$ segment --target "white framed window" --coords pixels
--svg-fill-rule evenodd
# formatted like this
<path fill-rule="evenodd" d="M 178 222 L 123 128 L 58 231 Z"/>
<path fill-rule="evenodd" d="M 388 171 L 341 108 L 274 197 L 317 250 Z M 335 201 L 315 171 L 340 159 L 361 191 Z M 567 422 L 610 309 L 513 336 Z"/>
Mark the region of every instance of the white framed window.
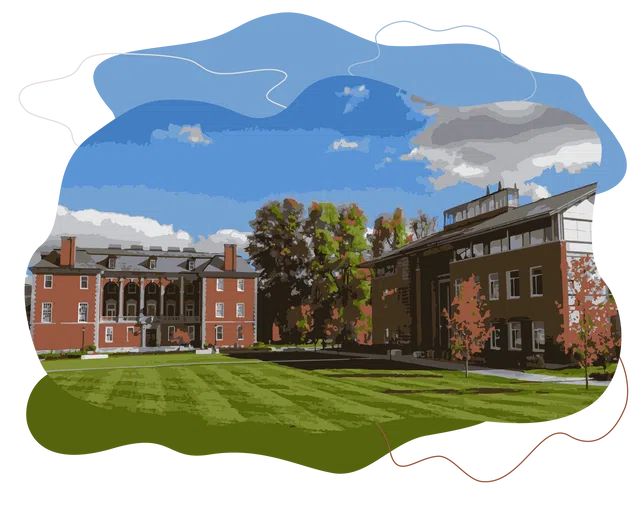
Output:
<path fill-rule="evenodd" d="M 195 314 L 195 307 L 194 303 L 187 303 L 185 306 L 185 315 L 188 316 L 194 316 Z"/>
<path fill-rule="evenodd" d="M 130 293 L 134 293 L 137 291 L 136 288 L 136 284 L 132 282 L 129 282 L 127 285 L 127 292 Z"/>
<path fill-rule="evenodd" d="M 500 253 L 502 249 L 502 241 L 500 240 L 494 240 L 490 242 L 490 248 L 489 253 L 492 254 Z"/>
<path fill-rule="evenodd" d="M 459 278 L 454 281 L 454 295 L 455 297 L 459 297 L 461 293 L 462 283 L 463 283 L 463 279 Z"/>
<path fill-rule="evenodd" d="M 149 261 L 149 268 L 150 270 L 154 270 L 156 269 L 157 261 L 155 258 L 151 258 Z"/>
<path fill-rule="evenodd" d="M 132 302 L 127 303 L 126 308 L 126 316 L 133 317 L 137 315 L 137 307 L 136 303 L 132 301 Z"/>
<path fill-rule="evenodd" d="M 146 289 L 149 294 L 155 294 L 157 290 L 157 285 L 153 282 L 149 284 Z"/>
<path fill-rule="evenodd" d="M 87 276 L 80 276 L 80 289 L 88 289 L 89 287 L 89 277 Z"/>
<path fill-rule="evenodd" d="M 223 339 L 223 326 L 219 325 L 220 326 L 216 326 L 215 331 L 215 337 L 216 341 L 222 341 Z"/>
<path fill-rule="evenodd" d="M 217 278 L 216 281 L 216 290 L 219 291 L 224 291 L 224 279 L 222 278 Z"/>
<path fill-rule="evenodd" d="M 499 300 L 499 273 L 493 273 L 489 275 L 489 300 Z"/>
<path fill-rule="evenodd" d="M 509 330 L 508 334 L 509 336 L 509 350 L 521 350 L 522 346 L 521 329 L 521 322 L 508 322 Z"/>
<path fill-rule="evenodd" d="M 195 270 L 195 260 L 188 260 L 187 264 L 188 266 L 188 270 L 191 271 Z"/>
<path fill-rule="evenodd" d="M 88 322 L 88 303 L 86 302 L 80 302 L 78 305 L 78 322 Z"/>
<path fill-rule="evenodd" d="M 239 318 L 244 318 L 245 314 L 245 307 L 244 303 L 237 303 L 236 306 L 236 317 Z"/>
<path fill-rule="evenodd" d="M 216 304 L 216 317 L 219 318 L 224 318 L 224 303 L 219 302 L 217 303 Z"/>
<path fill-rule="evenodd" d="M 146 308 L 146 316 L 156 316 L 157 312 L 156 303 L 154 302 L 148 302 Z"/>
<path fill-rule="evenodd" d="M 52 323 L 52 303 L 50 302 L 44 302 L 43 304 L 42 302 L 42 307 L 41 322 L 44 323 Z"/>
<path fill-rule="evenodd" d="M 507 299 L 515 299 L 520 297 L 520 281 L 519 270 L 512 270 L 507 272 L 506 276 L 507 278 Z"/>
<path fill-rule="evenodd" d="M 51 289 L 53 285 L 53 275 L 45 275 L 44 278 L 44 288 L 49 289 Z"/>
<path fill-rule="evenodd" d="M 491 333 L 490 338 L 490 349 L 493 350 L 500 350 L 499 342 L 500 338 L 500 334 L 499 327 L 497 324 L 493 324 L 494 329 Z"/>
<path fill-rule="evenodd" d="M 176 328 L 175 326 L 168 326 L 168 336 L 169 340 L 171 340 L 175 334 Z"/>
<path fill-rule="evenodd" d="M 187 284 L 185 288 L 185 292 L 190 295 L 194 294 L 194 285 L 192 284 Z"/>
<path fill-rule="evenodd" d="M 108 260 L 108 268 L 111 269 L 115 269 L 115 265 L 116 259 L 115 257 L 110 257 Z"/>
<path fill-rule="evenodd" d="M 106 316 L 113 317 L 117 316 L 116 309 L 116 301 L 114 300 L 108 300 L 106 303 Z"/>
<path fill-rule="evenodd" d="M 191 325 L 187 327 L 187 331 L 190 341 L 193 342 L 195 337 L 195 326 Z"/>
<path fill-rule="evenodd" d="M 237 282 L 237 291 L 243 292 L 245 289 L 245 283 L 244 279 L 238 279 Z"/>
<path fill-rule="evenodd" d="M 533 352 L 544 352 L 545 348 L 545 337 L 544 322 L 540 321 L 532 321 L 532 334 L 533 348 Z"/>
<path fill-rule="evenodd" d="M 530 270 L 530 285 L 531 297 L 539 297 L 543 295 L 543 280 L 542 267 L 531 267 Z"/>
<path fill-rule="evenodd" d="M 134 329 L 136 329 L 132 326 L 127 326 L 126 335 L 126 341 L 127 343 L 134 338 Z"/>
<path fill-rule="evenodd" d="M 244 327 L 240 325 L 241 326 L 237 326 L 237 340 L 244 340 Z"/>
<path fill-rule="evenodd" d="M 112 326 L 108 326 L 106 327 L 105 328 L 105 343 L 112 343 L 113 341 L 113 328 Z"/>

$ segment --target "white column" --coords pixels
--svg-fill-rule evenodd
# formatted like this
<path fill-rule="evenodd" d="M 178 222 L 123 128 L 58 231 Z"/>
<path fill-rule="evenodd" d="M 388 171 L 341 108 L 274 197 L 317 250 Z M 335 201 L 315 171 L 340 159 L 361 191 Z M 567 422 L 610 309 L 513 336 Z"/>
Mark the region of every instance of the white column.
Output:
<path fill-rule="evenodd" d="M 123 313 L 124 291 L 124 287 L 123 278 L 119 278 L 119 304 L 118 315 L 120 319 L 124 316 Z"/>
<path fill-rule="evenodd" d="M 145 290 L 144 285 L 144 278 L 140 278 L 139 282 L 140 284 L 140 292 L 139 307 L 138 316 L 141 316 L 144 306 L 144 294 Z"/>
<path fill-rule="evenodd" d="M 184 277 L 180 277 L 180 305 L 179 303 L 180 309 L 179 314 L 181 317 L 184 316 Z"/>
<path fill-rule="evenodd" d="M 160 307 L 159 305 L 160 310 L 159 315 L 164 316 L 164 304 L 165 286 L 161 284 L 160 291 Z"/>

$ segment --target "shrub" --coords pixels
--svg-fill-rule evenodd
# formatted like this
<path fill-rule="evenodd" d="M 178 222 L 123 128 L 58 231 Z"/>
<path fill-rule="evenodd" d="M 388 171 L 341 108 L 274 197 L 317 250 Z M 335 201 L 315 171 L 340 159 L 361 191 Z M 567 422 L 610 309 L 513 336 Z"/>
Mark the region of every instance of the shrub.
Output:
<path fill-rule="evenodd" d="M 545 368 L 545 364 L 544 357 L 540 354 L 536 354 L 534 355 L 526 357 L 526 368 L 541 369 Z"/>

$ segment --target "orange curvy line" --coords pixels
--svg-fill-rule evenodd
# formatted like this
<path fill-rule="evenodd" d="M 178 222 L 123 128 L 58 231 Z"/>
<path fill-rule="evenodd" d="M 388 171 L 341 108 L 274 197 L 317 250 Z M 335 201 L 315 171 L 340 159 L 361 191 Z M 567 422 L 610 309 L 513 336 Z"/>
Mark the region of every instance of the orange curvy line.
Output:
<path fill-rule="evenodd" d="M 622 404 L 615 417 L 604 430 L 592 437 L 584 437 L 568 430 L 555 430 L 545 433 L 530 445 L 526 452 L 522 454 L 518 460 L 501 473 L 490 477 L 481 477 L 469 469 L 460 461 L 442 452 L 428 453 L 407 461 L 401 461 L 396 454 L 392 452 L 387 437 L 381 427 L 378 426 L 387 443 L 389 450 L 389 455 L 388 459 L 394 469 L 406 471 L 431 462 L 444 462 L 466 480 L 476 485 L 486 486 L 502 484 L 522 471 L 527 464 L 548 444 L 555 439 L 562 438 L 582 446 L 591 446 L 601 444 L 611 438 L 620 428 L 625 423 L 639 423 L 640 416 L 629 416 L 629 410 L 631 406 L 631 376 L 628 371 L 627 364 L 624 358 L 620 358 L 620 369 L 624 386 L 624 395 L 622 399 Z"/>

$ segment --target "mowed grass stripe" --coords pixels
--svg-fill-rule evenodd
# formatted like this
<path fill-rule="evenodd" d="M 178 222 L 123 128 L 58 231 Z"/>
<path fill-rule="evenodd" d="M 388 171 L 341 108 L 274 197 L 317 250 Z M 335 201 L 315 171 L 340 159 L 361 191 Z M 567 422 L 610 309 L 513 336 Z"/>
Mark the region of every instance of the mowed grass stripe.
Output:
<path fill-rule="evenodd" d="M 338 426 L 315 414 L 289 399 L 283 397 L 268 388 L 259 386 L 249 381 L 246 377 L 250 376 L 253 372 L 232 371 L 227 368 L 219 367 L 194 370 L 204 381 L 213 386 L 217 386 L 220 392 L 224 392 L 231 406 L 241 409 L 246 419 L 254 422 L 291 425 L 313 431 L 335 431 L 342 429 Z"/>
<path fill-rule="evenodd" d="M 381 422 L 401 418 L 398 415 L 386 410 L 368 405 L 359 400 L 360 396 L 356 394 L 348 395 L 342 387 L 331 382 L 325 377 L 309 378 L 306 371 L 296 370 L 274 364 L 267 364 L 254 369 L 260 370 L 251 374 L 247 374 L 246 378 L 258 386 L 267 388 L 285 398 L 316 414 L 321 415 L 329 421 L 344 428 L 362 425 L 364 417 L 370 422 Z M 239 372 L 248 369 L 237 367 Z"/>

